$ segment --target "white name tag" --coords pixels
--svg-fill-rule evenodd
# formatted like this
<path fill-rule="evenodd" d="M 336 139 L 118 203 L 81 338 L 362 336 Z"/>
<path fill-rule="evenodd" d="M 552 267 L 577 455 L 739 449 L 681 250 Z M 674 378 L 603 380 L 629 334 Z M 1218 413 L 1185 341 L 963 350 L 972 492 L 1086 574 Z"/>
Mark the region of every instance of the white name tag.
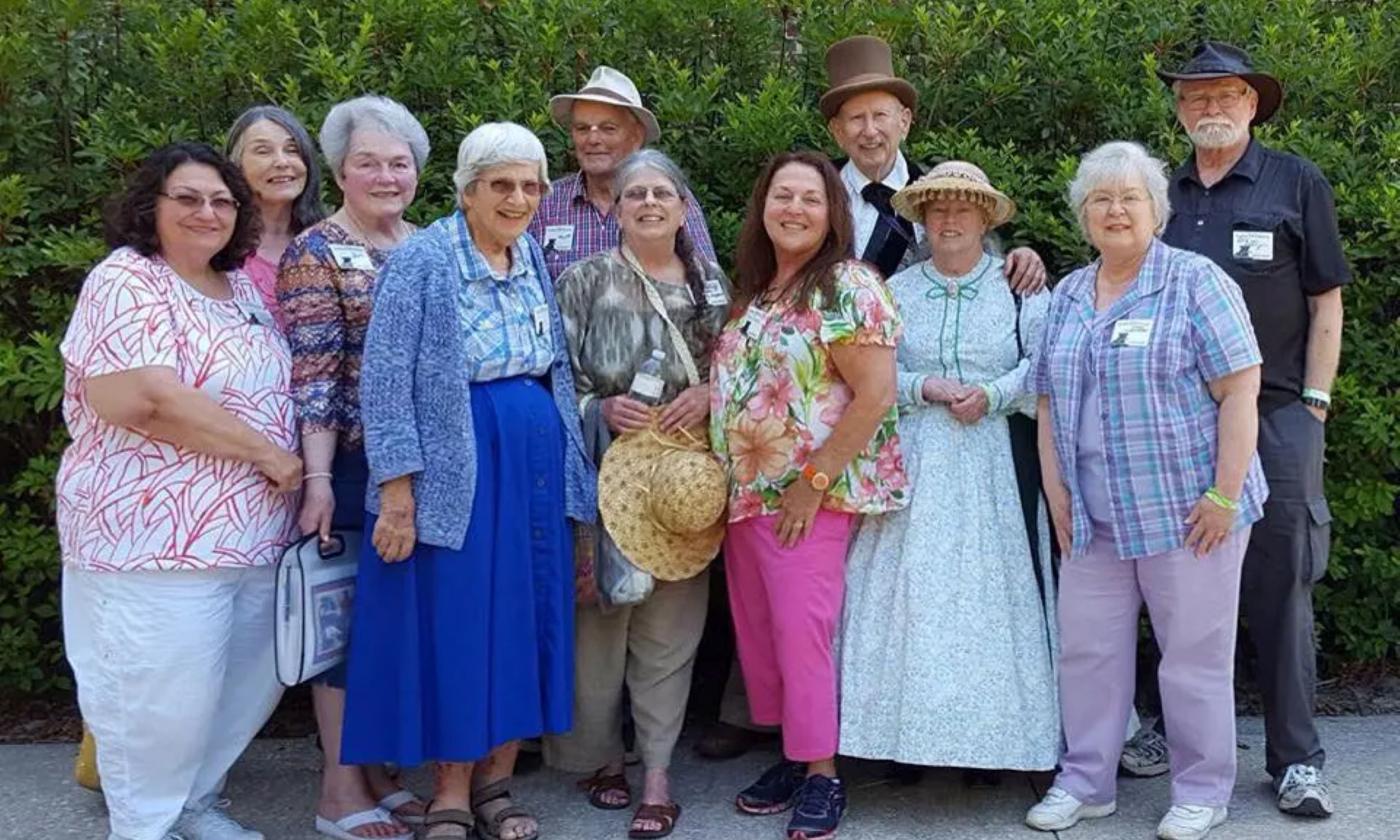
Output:
<path fill-rule="evenodd" d="M 1237 230 L 1233 232 L 1232 247 L 1232 255 L 1235 260 L 1267 261 L 1274 258 L 1274 244 L 1273 233 L 1268 231 L 1245 231 Z"/>
<path fill-rule="evenodd" d="M 375 266 L 364 246 L 337 243 L 333 243 L 328 246 L 333 260 L 338 268 L 342 270 L 364 270 L 373 271 Z"/>
<path fill-rule="evenodd" d="M 1110 343 L 1110 347 L 1147 347 L 1153 324 L 1153 319 L 1120 319 L 1113 324 Z"/>
<path fill-rule="evenodd" d="M 712 279 L 706 281 L 704 285 L 704 292 L 707 304 L 714 306 L 723 306 L 729 304 L 729 298 L 722 284 L 718 280 Z"/>
<path fill-rule="evenodd" d="M 550 225 L 545 228 L 544 241 L 541 247 L 547 252 L 551 251 L 558 252 L 571 252 L 573 249 L 574 225 Z"/>
<path fill-rule="evenodd" d="M 544 336 L 549 330 L 549 310 L 547 305 L 540 305 L 532 308 L 532 317 L 536 336 Z"/>

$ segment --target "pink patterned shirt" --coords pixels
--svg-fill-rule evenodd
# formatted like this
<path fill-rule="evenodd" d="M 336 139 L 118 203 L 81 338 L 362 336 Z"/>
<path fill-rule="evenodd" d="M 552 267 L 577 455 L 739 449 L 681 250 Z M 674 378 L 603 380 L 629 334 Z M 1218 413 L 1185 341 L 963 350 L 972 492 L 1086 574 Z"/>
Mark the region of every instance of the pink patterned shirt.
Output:
<path fill-rule="evenodd" d="M 205 297 L 181 279 L 160 256 L 147 258 L 128 248 L 119 248 L 92 270 L 85 282 L 60 350 L 65 363 L 64 416 L 72 439 L 57 474 L 57 516 L 63 562 L 90 571 L 200 570 L 272 564 L 292 536 L 296 494 L 279 495 L 252 464 L 199 454 L 100 418 L 85 399 L 84 379 L 148 366 L 173 368 L 183 383 L 202 390 L 230 412 L 281 447 L 296 449 L 294 405 L 290 393 L 290 350 L 270 320 L 251 281 L 241 270 L 228 273 L 235 298 L 227 302 Z"/>

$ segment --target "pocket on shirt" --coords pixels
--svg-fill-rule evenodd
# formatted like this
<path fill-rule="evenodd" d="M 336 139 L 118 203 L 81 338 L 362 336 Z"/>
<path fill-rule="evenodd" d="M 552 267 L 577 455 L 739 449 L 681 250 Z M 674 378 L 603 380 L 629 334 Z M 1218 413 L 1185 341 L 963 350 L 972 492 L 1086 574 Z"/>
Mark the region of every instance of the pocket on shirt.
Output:
<path fill-rule="evenodd" d="M 1284 215 L 1276 213 L 1238 212 L 1232 216 L 1230 236 L 1230 259 L 1236 269 L 1245 275 L 1270 275 L 1296 260 L 1294 250 Z M 1269 236 L 1267 248 L 1262 239 L 1263 234 Z"/>

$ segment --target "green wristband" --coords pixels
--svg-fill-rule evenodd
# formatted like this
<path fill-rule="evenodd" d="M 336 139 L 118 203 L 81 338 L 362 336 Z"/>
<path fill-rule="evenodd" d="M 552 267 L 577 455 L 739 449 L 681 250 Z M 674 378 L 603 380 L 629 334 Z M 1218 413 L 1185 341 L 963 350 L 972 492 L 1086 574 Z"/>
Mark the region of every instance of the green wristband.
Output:
<path fill-rule="evenodd" d="M 1235 500 L 1233 500 L 1221 493 L 1215 486 L 1211 486 L 1204 494 L 1205 498 L 1217 505 L 1227 510 L 1236 511 L 1239 509 L 1239 503 Z"/>

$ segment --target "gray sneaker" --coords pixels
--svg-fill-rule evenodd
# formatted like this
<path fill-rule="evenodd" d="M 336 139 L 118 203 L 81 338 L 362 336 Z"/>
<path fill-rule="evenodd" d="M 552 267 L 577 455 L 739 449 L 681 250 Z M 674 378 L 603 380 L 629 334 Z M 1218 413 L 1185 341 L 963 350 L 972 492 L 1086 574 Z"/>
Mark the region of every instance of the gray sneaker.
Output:
<path fill-rule="evenodd" d="M 172 832 L 178 836 L 187 840 L 266 840 L 261 832 L 245 828 L 219 807 L 211 807 L 201 812 L 183 811 Z"/>
<path fill-rule="evenodd" d="M 1287 768 L 1282 778 L 1275 781 L 1277 796 L 1277 805 L 1280 811 L 1293 815 L 1321 818 L 1330 817 L 1335 810 L 1326 784 L 1319 769 L 1309 765 L 1293 764 Z"/>
<path fill-rule="evenodd" d="M 1120 757 L 1119 767 L 1124 773 L 1137 777 L 1155 777 L 1168 772 L 1170 768 L 1168 746 L 1165 738 L 1149 726 L 1144 726 L 1125 744 Z"/>

